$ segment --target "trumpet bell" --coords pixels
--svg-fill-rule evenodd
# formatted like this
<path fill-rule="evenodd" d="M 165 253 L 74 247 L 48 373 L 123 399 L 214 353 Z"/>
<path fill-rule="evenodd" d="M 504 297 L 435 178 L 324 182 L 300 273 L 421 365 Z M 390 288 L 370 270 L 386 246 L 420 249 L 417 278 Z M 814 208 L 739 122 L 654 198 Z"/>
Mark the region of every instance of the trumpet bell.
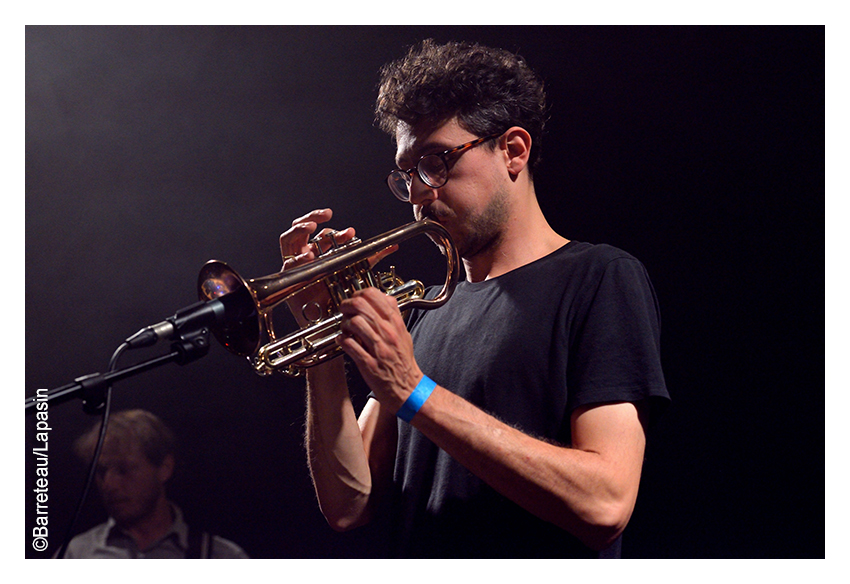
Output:
<path fill-rule="evenodd" d="M 241 318 L 227 321 L 221 326 L 213 328 L 212 332 L 218 341 L 231 352 L 241 356 L 248 356 L 254 353 L 259 347 L 261 335 L 260 321 L 255 300 L 252 295 L 250 285 L 234 270 L 224 262 L 210 260 L 203 267 L 198 280 L 199 300 L 211 300 L 227 296 L 234 299 L 234 304 L 240 307 Z"/>

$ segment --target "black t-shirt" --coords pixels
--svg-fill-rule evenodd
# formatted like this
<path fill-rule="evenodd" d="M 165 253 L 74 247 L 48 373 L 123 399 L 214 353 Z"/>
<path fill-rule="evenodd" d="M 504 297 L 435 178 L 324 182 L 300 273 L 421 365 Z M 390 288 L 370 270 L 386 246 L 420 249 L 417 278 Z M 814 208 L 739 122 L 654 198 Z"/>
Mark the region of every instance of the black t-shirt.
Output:
<path fill-rule="evenodd" d="M 552 254 L 494 279 L 476 283 L 461 282 L 446 306 L 433 311 L 412 311 L 409 321 L 417 362 L 425 374 L 444 387 L 527 434 L 570 445 L 570 414 L 577 406 L 614 401 L 668 400 L 659 357 L 659 315 L 655 294 L 642 263 L 612 246 L 571 242 Z M 399 556 L 459 558 L 593 557 L 599 555 L 553 524 L 540 520 L 490 488 L 406 422 L 399 422 L 399 438 L 394 477 L 395 486 L 393 543 Z"/>

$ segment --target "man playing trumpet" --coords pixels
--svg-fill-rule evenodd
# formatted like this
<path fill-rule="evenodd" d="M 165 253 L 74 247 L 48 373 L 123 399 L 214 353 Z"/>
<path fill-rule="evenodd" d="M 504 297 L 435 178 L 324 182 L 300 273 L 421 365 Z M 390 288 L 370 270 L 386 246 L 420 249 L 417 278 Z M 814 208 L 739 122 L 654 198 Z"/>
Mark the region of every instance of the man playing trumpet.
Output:
<path fill-rule="evenodd" d="M 451 234 L 467 274 L 446 305 L 436 311 L 413 310 L 406 324 L 393 298 L 372 287 L 343 302 L 340 344 L 372 391 L 358 419 L 349 396 L 343 360 L 334 359 L 307 371 L 307 448 L 309 464 L 321 509 L 333 529 L 347 530 L 366 523 L 380 513 L 391 513 L 394 554 L 419 557 L 615 557 L 637 498 L 649 413 L 668 399 L 659 358 L 659 318 L 655 295 L 643 265 L 627 253 L 609 246 L 570 241 L 551 228 L 538 205 L 533 179 L 547 110 L 542 83 L 521 58 L 505 51 L 461 43 L 437 44 L 426 40 L 401 59 L 384 66 L 376 108 L 379 125 L 396 141 L 396 167 L 387 182 L 395 197 L 411 204 L 416 218 L 436 220 Z M 280 238 L 285 270 L 315 260 L 317 252 L 309 237 L 333 215 L 325 208 L 298 218 Z M 339 243 L 352 239 L 353 228 L 334 234 Z"/>

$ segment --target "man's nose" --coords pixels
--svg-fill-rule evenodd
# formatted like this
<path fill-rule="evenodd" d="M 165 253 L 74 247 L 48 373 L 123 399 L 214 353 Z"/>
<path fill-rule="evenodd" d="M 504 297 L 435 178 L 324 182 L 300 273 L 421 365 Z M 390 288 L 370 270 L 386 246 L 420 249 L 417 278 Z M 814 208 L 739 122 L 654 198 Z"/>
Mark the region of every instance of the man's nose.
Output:
<path fill-rule="evenodd" d="M 410 197 L 409 202 L 414 205 L 422 205 L 429 201 L 434 201 L 437 197 L 437 189 L 433 188 L 424 183 L 418 175 L 414 174 L 414 176 L 409 187 Z"/>
<path fill-rule="evenodd" d="M 98 475 L 98 486 L 103 491 L 111 491 L 117 488 L 119 483 L 117 474 L 114 470 L 108 469 Z"/>

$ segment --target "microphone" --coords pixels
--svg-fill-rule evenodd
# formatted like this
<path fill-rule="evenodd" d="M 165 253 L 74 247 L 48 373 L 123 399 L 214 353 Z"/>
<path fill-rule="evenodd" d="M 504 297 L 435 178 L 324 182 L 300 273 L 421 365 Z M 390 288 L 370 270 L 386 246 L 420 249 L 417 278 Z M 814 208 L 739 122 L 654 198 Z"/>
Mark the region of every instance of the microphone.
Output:
<path fill-rule="evenodd" d="M 135 348 L 151 346 L 161 339 L 177 339 L 185 330 L 197 330 L 203 327 L 214 327 L 223 325 L 233 315 L 234 309 L 230 309 L 230 315 L 228 315 L 228 307 L 225 303 L 226 296 L 208 301 L 201 301 L 179 310 L 172 316 L 161 322 L 143 328 L 125 340 L 130 348 Z"/>

